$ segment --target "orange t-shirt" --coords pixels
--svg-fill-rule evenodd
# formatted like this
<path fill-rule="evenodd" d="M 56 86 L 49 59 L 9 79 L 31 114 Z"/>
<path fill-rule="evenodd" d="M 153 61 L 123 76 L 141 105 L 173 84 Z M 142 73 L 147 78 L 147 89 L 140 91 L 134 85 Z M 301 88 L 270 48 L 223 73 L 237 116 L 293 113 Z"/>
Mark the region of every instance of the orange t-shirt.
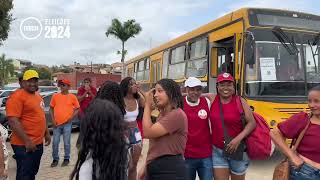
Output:
<path fill-rule="evenodd" d="M 15 117 L 19 119 L 22 127 L 24 131 L 34 144 L 38 145 L 43 143 L 46 127 L 46 122 L 44 108 L 44 103 L 42 98 L 37 91 L 34 95 L 22 89 L 19 89 L 12 93 L 9 98 L 6 104 L 6 115 L 9 117 Z M 24 141 L 17 136 L 14 131 L 11 138 L 11 144 L 18 145 L 25 145 Z"/>
<path fill-rule="evenodd" d="M 74 112 L 74 109 L 78 109 L 80 106 L 76 96 L 72 94 L 68 94 L 64 95 L 60 93 L 55 93 L 57 94 L 54 94 L 51 100 L 50 105 L 53 108 L 54 112 L 54 119 L 57 125 L 60 125 L 66 123 L 72 116 Z"/>

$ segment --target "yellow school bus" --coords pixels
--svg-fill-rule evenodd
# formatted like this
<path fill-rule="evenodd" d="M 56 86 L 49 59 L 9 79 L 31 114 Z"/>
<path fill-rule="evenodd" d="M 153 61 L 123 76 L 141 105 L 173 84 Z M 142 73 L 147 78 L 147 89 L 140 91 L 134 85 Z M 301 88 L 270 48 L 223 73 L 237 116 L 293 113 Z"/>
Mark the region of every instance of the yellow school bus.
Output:
<path fill-rule="evenodd" d="M 145 90 L 153 86 L 155 82 L 163 78 L 170 78 L 181 84 L 190 76 L 198 77 L 203 83 L 207 92 L 216 93 L 216 78 L 219 73 L 226 72 L 233 74 L 236 80 L 236 88 L 237 94 L 245 97 L 253 110 L 265 117 L 271 128 L 293 114 L 302 111 L 307 111 L 307 93 L 309 89 L 320 83 L 320 62 L 319 58 L 320 30 L 320 16 L 299 12 L 272 9 L 252 8 L 243 8 L 226 15 L 166 43 L 148 51 L 130 60 L 125 63 L 125 75 L 133 77 L 140 83 Z"/>

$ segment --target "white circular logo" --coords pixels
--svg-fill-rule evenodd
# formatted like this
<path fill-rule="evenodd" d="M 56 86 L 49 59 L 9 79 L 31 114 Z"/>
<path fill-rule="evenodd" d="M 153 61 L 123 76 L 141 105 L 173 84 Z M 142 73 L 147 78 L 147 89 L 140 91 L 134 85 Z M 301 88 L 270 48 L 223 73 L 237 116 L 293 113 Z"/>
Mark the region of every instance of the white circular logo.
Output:
<path fill-rule="evenodd" d="M 227 78 L 231 75 L 228 73 L 224 73 L 223 76 L 225 78 Z"/>
<path fill-rule="evenodd" d="M 202 109 L 198 111 L 198 117 L 202 119 L 207 119 L 207 111 L 206 111 L 203 109 Z"/>
<path fill-rule="evenodd" d="M 28 40 L 32 40 L 36 39 L 41 35 L 43 28 L 41 22 L 38 18 L 33 17 L 29 17 L 25 19 L 20 23 L 20 32 L 23 37 L 24 38 Z"/>

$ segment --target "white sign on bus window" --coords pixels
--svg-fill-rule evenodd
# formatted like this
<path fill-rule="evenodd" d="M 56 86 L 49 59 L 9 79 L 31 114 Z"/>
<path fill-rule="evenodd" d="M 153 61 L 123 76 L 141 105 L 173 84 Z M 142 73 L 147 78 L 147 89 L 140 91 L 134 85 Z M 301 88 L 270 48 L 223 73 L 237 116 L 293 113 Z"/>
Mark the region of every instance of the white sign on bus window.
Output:
<path fill-rule="evenodd" d="M 265 58 L 260 58 L 260 64 L 261 76 L 261 80 L 264 81 L 273 81 L 277 80 L 276 75 L 275 59 L 272 57 L 263 57 Z"/>

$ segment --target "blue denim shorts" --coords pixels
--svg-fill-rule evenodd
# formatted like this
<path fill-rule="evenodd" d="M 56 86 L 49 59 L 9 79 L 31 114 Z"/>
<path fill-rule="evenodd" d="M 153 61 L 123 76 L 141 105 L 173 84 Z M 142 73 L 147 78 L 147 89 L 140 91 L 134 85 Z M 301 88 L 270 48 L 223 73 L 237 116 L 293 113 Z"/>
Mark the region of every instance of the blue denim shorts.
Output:
<path fill-rule="evenodd" d="M 223 156 L 223 150 L 213 146 L 212 156 L 213 168 L 226 168 L 230 169 L 231 173 L 237 175 L 244 175 L 246 172 L 250 163 L 250 160 L 246 152 L 244 152 L 242 161 L 233 160 L 227 157 Z"/>
<path fill-rule="evenodd" d="M 305 163 L 298 169 L 294 169 L 292 166 L 290 169 L 290 180 L 320 180 L 320 169 L 315 168 Z"/>

